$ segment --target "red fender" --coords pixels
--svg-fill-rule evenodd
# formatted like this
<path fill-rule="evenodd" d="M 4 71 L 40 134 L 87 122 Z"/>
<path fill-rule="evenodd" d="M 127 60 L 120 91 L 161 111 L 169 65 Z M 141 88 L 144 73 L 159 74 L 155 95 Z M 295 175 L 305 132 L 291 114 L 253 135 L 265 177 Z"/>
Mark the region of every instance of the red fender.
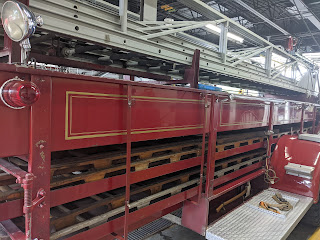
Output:
<path fill-rule="evenodd" d="M 282 136 L 279 140 L 275 149 L 272 155 L 271 164 L 276 173 L 279 178 L 279 181 L 272 185 L 272 187 L 289 192 L 311 197 L 313 198 L 315 203 L 317 202 L 319 197 L 320 165 L 320 143 L 311 141 L 304 140 L 300 140 L 297 136 Z M 287 174 L 285 167 L 288 163 L 292 163 L 301 165 L 305 166 L 314 167 L 312 179 L 307 179 L 309 178 L 299 176 L 295 176 Z"/>

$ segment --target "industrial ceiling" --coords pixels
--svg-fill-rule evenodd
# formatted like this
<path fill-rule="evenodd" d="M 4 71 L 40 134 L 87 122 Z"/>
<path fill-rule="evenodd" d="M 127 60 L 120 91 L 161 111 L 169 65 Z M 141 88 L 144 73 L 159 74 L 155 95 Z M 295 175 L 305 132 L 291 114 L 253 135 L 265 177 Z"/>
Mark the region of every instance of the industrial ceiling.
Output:
<path fill-rule="evenodd" d="M 228 17 L 238 22 L 245 27 L 265 38 L 270 40 L 274 44 L 283 46 L 285 49 L 287 46 L 287 38 L 290 36 L 296 38 L 296 50 L 303 52 L 315 52 L 320 51 L 320 1 L 316 0 L 225 0 L 216 0 L 214 1 L 202 0 L 210 6 L 218 10 Z M 175 0 L 158 0 L 158 20 L 163 20 L 166 18 L 172 18 L 176 20 L 200 21 L 207 20 L 211 20 L 199 13 L 187 7 L 183 1 Z M 210 41 L 218 41 L 218 37 L 204 29 L 195 29 L 188 32 Z M 136 13 L 140 12 L 140 0 L 129 0 L 129 10 Z M 118 5 L 119 0 L 108 0 L 107 2 Z"/>

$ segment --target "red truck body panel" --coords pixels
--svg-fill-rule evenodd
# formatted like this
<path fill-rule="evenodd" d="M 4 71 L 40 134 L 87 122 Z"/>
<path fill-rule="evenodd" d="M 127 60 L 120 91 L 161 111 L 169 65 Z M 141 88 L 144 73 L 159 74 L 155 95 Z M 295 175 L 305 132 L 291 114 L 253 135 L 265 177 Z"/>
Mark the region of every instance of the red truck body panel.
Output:
<path fill-rule="evenodd" d="M 20 73 L 10 72 L 6 69 L 14 66 L 1 64 L 0 69 L 8 72 L 2 72 L 0 78 L 0 84 L 16 76 L 28 80 L 35 73 L 38 77 L 50 75 L 52 83 L 52 122 L 51 151 L 81 148 L 104 145 L 124 143 L 126 138 L 126 113 L 124 109 L 126 105 L 126 80 L 103 79 L 96 77 L 90 77 L 24 68 L 18 68 Z M 167 87 L 151 84 L 145 84 L 133 83 L 133 101 L 134 107 L 132 113 L 132 141 L 141 141 L 153 139 L 201 134 L 204 120 L 202 112 L 203 106 L 203 98 L 201 94 L 205 92 L 193 89 Z M 268 121 L 270 112 L 269 101 L 246 100 L 239 99 L 232 101 L 221 102 L 218 131 L 225 131 L 268 126 Z M 11 109 L 0 103 L 1 124 L 0 131 L 7 138 L 1 138 L 0 157 L 28 154 L 29 114 L 30 109 L 17 110 Z M 302 108 L 297 108 L 295 103 L 288 102 L 284 105 L 274 107 L 274 125 L 290 123 L 300 123 Z M 313 110 L 305 111 L 305 121 L 313 120 Z M 227 95 L 219 93 L 221 99 Z M 209 108 L 206 115 L 209 120 Z"/>
<path fill-rule="evenodd" d="M 276 173 L 279 178 L 279 181 L 273 185 L 273 187 L 286 191 L 306 196 L 313 198 L 316 203 L 319 197 L 320 169 L 320 144 L 316 142 L 309 141 L 303 140 L 299 140 L 297 136 L 282 136 L 279 140 L 275 149 L 272 156 L 272 165 Z M 307 166 L 314 167 L 313 179 L 310 179 L 286 174 L 285 166 L 289 163 L 292 163 Z"/>

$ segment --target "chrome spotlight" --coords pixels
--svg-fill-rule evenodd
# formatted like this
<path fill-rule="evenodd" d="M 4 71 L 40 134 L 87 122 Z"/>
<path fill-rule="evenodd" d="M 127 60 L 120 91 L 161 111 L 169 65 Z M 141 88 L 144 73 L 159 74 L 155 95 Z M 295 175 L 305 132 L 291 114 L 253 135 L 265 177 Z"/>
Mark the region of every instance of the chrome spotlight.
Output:
<path fill-rule="evenodd" d="M 19 42 L 29 38 L 35 31 L 36 27 L 43 25 L 43 21 L 40 16 L 36 17 L 32 11 L 25 5 L 21 3 L 14 0 L 6 1 L 3 5 L 1 13 L 2 24 L 6 33 L 10 39 L 16 42 Z"/>

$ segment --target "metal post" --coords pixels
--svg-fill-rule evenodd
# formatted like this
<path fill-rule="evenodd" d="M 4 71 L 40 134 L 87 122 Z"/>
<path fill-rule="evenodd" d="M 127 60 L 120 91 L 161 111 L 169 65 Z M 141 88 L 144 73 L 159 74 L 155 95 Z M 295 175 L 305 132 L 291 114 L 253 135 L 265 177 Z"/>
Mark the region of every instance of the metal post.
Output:
<path fill-rule="evenodd" d="M 39 198 L 39 192 L 42 196 L 46 195 L 41 205 L 37 205 L 30 208 L 30 198 L 26 202 L 29 206 L 23 206 L 29 209 L 25 212 L 32 211 L 32 216 L 28 229 L 29 232 L 25 234 L 30 235 L 32 239 L 50 239 L 50 181 L 51 153 L 50 149 L 51 131 L 51 107 L 52 85 L 51 77 L 37 76 L 31 76 L 31 81 L 37 85 L 41 92 L 41 96 L 38 102 L 33 106 L 31 106 L 30 129 L 30 145 L 28 167 L 28 172 L 34 175 L 32 191 L 31 189 L 28 194 L 32 193 L 32 199 L 36 199 Z"/>
<path fill-rule="evenodd" d="M 220 24 L 221 27 L 221 31 L 219 41 L 219 51 L 221 54 L 223 64 L 224 63 L 226 63 L 227 45 L 227 36 L 229 24 L 229 22 L 227 21 Z"/>
<path fill-rule="evenodd" d="M 205 195 L 206 193 L 206 198 L 210 198 L 213 194 L 213 183 L 214 179 L 215 163 L 216 147 L 217 133 L 219 124 L 219 120 L 221 103 L 216 96 L 212 96 L 211 99 L 211 108 L 210 115 L 209 134 L 208 150 L 207 159 L 207 167 L 206 184 Z"/>
<path fill-rule="evenodd" d="M 318 107 L 314 106 L 313 111 L 313 117 L 312 130 L 312 134 L 315 134 L 315 128 L 316 118 L 317 108 Z"/>
<path fill-rule="evenodd" d="M 128 99 L 127 110 L 127 146 L 126 167 L 126 183 L 125 204 L 125 211 L 124 232 L 124 239 L 127 240 L 128 238 L 129 213 L 130 207 L 129 202 L 130 204 L 130 182 L 131 162 L 131 135 L 132 107 L 132 86 L 128 84 L 127 95 Z"/>
<path fill-rule="evenodd" d="M 203 177 L 204 163 L 205 158 L 206 142 L 206 134 L 207 116 L 207 108 L 209 107 L 208 102 L 208 97 L 206 93 L 204 96 L 204 109 L 203 118 L 204 118 L 203 122 L 203 126 L 202 143 L 202 149 L 201 160 L 200 177 L 199 187 L 198 198 L 198 204 L 200 204 L 201 197 L 202 193 Z"/>
<path fill-rule="evenodd" d="M 273 121 L 274 105 L 275 105 L 274 102 L 271 102 L 270 105 L 270 111 L 268 126 L 268 130 L 271 131 L 273 130 Z"/>
<path fill-rule="evenodd" d="M 24 190 L 24 204 L 23 211 L 25 215 L 25 226 L 26 240 L 31 240 L 31 233 L 32 227 L 31 229 L 32 223 L 32 213 L 30 210 L 32 206 L 32 199 L 33 175 L 29 173 L 26 176 L 25 180 L 22 185 L 22 186 Z"/>
<path fill-rule="evenodd" d="M 272 61 L 272 55 L 273 49 L 272 47 L 268 49 L 267 48 L 265 55 L 265 65 L 266 73 L 268 77 L 271 77 Z"/>
<path fill-rule="evenodd" d="M 295 79 L 295 65 L 297 64 L 295 64 L 291 66 L 291 79 Z"/>
<path fill-rule="evenodd" d="M 274 109 L 275 106 L 274 102 L 271 102 L 270 105 L 269 119 L 268 126 L 268 140 L 267 151 L 267 155 L 266 160 L 268 165 L 270 160 L 271 154 L 271 148 L 273 137 L 273 125 Z"/>
<path fill-rule="evenodd" d="M 120 19 L 121 29 L 123 32 L 127 32 L 127 20 L 128 4 L 128 0 L 120 0 L 119 3 L 119 13 Z"/>
<path fill-rule="evenodd" d="M 157 0 L 141 0 L 140 7 L 142 7 L 142 9 L 140 9 L 140 20 L 143 21 L 157 21 Z"/>
<path fill-rule="evenodd" d="M 142 21 L 144 20 L 144 0 L 140 0 L 140 13 L 139 11 L 140 19 L 139 17 L 140 21 Z"/>
<path fill-rule="evenodd" d="M 304 125 L 304 119 L 305 107 L 306 107 L 303 103 L 302 105 L 301 117 L 300 130 L 300 134 L 303 133 Z"/>
<path fill-rule="evenodd" d="M 26 65 L 28 62 L 28 55 L 30 54 L 28 54 L 31 50 L 31 45 L 29 39 L 26 39 L 20 42 L 21 52 L 21 59 L 20 61 L 21 63 Z"/>

